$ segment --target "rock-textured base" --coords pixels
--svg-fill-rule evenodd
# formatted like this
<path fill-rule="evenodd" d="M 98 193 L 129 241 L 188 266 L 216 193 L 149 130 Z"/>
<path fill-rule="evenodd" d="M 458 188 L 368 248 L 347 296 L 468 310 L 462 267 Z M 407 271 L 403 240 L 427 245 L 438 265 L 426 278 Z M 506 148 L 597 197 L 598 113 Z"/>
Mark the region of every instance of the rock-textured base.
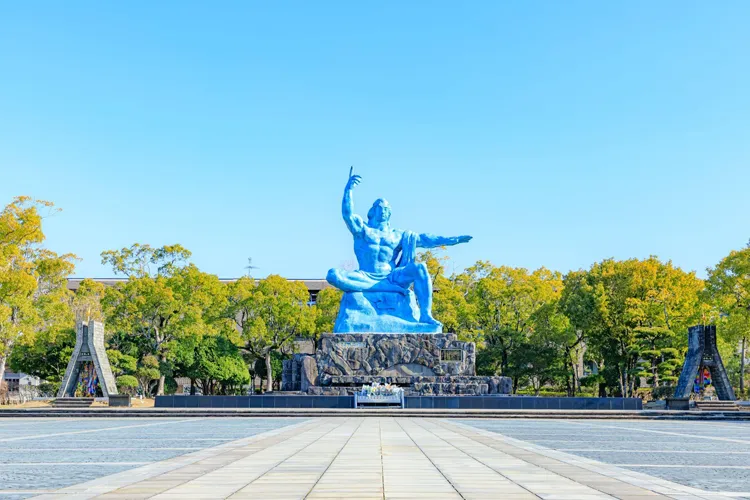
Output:
<path fill-rule="evenodd" d="M 509 377 L 493 376 L 457 376 L 455 377 L 410 377 L 402 378 L 380 377 L 372 377 L 362 378 L 359 383 L 342 384 L 335 380 L 329 386 L 308 386 L 306 393 L 312 395 L 350 395 L 361 389 L 361 385 L 368 385 L 377 382 L 383 384 L 388 383 L 401 386 L 405 390 L 405 394 L 411 396 L 418 395 L 422 396 L 463 395 L 477 396 L 482 395 L 495 395 L 510 394 L 512 390 L 512 381 Z"/>
<path fill-rule="evenodd" d="M 320 337 L 316 357 L 321 385 L 329 385 L 328 381 L 331 377 L 360 375 L 369 376 L 420 376 L 475 375 L 475 347 L 473 343 L 458 341 L 454 334 L 380 334 L 324 334 Z"/>
<path fill-rule="evenodd" d="M 442 333 L 442 325 L 438 323 L 420 323 L 418 306 L 413 292 L 409 290 L 406 295 L 394 292 L 347 292 L 343 294 L 338 315 L 334 327 L 334 333 L 365 333 L 374 332 L 415 333 Z"/>
<path fill-rule="evenodd" d="M 282 390 L 303 392 L 316 395 L 346 395 L 374 382 L 395 384 L 404 388 L 407 395 L 466 395 L 511 394 L 511 379 L 507 377 L 491 376 L 475 376 L 475 343 L 458 341 L 454 334 L 325 334 L 319 339 L 316 355 L 295 354 L 293 359 L 284 361 Z"/>

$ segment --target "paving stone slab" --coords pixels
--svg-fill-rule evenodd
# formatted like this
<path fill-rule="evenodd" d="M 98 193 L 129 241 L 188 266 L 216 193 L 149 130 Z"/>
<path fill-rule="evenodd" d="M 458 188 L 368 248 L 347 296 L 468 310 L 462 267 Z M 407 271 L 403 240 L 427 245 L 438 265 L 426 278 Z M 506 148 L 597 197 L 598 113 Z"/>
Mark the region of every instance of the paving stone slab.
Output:
<path fill-rule="evenodd" d="M 215 498 L 291 499 L 296 498 L 526 499 L 595 500 L 618 498 L 631 500 L 665 498 L 700 500 L 732 497 L 670 480 L 642 467 L 623 467 L 516 438 L 506 434 L 533 435 L 529 428 L 548 435 L 566 424 L 570 432 L 586 433 L 580 424 L 543 421 L 510 422 L 505 429 L 500 425 L 483 429 L 476 420 L 381 417 L 371 418 L 351 416 L 344 418 L 314 418 L 302 421 L 286 421 L 285 425 L 249 436 L 217 442 L 201 449 L 102 477 L 48 492 L 37 486 L 38 498 L 110 498 L 210 499 Z M 221 430 L 223 419 L 198 421 L 192 435 L 184 438 L 194 442 L 201 435 L 231 435 L 240 431 L 254 419 L 240 420 Z M 154 435 L 159 428 L 169 435 L 178 435 L 179 420 L 164 426 L 136 427 L 121 430 L 136 435 L 139 429 Z M 2 483 L 0 499 L 12 497 L 25 498 L 35 494 L 20 483 L 12 491 Z M 651 431 L 656 437 L 678 432 L 675 428 L 656 425 L 640 429 Z M 119 432 L 106 433 L 99 421 L 90 432 L 102 436 L 102 447 L 111 446 L 107 438 Z M 734 428 L 727 428 L 725 432 L 703 432 L 701 440 L 736 439 L 725 435 Z M 122 427 L 122 422 L 110 422 L 108 428 Z M 606 429 L 595 429 L 597 437 L 606 435 Z M 736 484 L 733 498 L 742 498 Z M 688 434 L 706 429 L 686 429 Z M 139 456 L 128 451 L 123 457 Z M 628 429 L 637 423 L 627 422 Z"/>

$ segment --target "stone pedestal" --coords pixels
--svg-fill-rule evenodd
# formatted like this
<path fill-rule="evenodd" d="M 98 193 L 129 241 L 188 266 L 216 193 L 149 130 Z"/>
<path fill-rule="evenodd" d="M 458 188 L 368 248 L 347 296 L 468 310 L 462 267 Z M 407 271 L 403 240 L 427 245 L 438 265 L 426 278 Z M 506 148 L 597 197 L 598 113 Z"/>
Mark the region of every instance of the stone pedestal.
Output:
<path fill-rule="evenodd" d="M 475 376 L 476 351 L 474 343 L 458 341 L 454 334 L 407 334 L 353 333 L 349 334 L 324 334 L 319 341 L 315 355 L 297 354 L 290 360 L 286 360 L 283 373 L 282 391 L 300 391 L 310 394 L 350 394 L 366 385 L 374 382 L 395 384 L 403 387 L 407 395 L 507 394 L 511 393 L 511 380 L 506 377 Z"/>

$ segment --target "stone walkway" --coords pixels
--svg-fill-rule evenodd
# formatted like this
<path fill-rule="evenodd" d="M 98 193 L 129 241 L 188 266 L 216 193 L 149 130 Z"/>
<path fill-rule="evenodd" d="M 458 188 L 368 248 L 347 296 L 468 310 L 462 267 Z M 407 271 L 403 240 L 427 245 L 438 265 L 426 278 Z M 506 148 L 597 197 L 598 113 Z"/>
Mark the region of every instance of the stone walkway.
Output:
<path fill-rule="evenodd" d="M 710 493 L 646 475 L 509 438 L 503 435 L 472 427 L 455 420 L 404 418 L 356 418 L 313 419 L 68 487 L 34 498 L 173 499 L 200 499 L 223 498 L 246 499 L 332 499 L 341 498 L 396 499 L 400 498 L 445 499 L 536 499 L 580 500 L 617 498 L 633 500 L 662 498 L 691 499 L 728 498 L 716 493 Z"/>

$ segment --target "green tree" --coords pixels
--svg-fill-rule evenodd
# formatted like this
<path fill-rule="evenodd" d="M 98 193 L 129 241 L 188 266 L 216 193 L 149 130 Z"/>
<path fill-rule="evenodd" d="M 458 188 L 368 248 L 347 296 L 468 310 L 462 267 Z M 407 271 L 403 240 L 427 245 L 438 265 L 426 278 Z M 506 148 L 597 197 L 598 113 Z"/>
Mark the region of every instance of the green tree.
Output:
<path fill-rule="evenodd" d="M 139 386 L 138 380 L 135 375 L 138 370 L 138 364 L 136 358 L 113 349 L 107 349 L 106 353 L 115 379 L 118 392 L 128 394 L 134 395 Z"/>
<path fill-rule="evenodd" d="M 572 271 L 563 278 L 563 288 L 557 309 L 568 319 L 569 327 L 563 349 L 564 353 L 564 361 L 568 368 L 568 395 L 574 396 L 583 383 L 579 376 L 583 371 L 582 362 L 587 349 L 586 338 L 598 325 L 596 321 L 596 304 L 587 271 Z"/>
<path fill-rule="evenodd" d="M 644 260 L 632 259 L 624 261 L 609 259 L 593 265 L 589 271 L 573 273 L 569 281 L 570 289 L 564 294 L 562 306 L 575 329 L 584 332 L 593 355 L 598 358 L 603 377 L 608 386 L 616 385 L 619 393 L 626 397 L 633 395 L 646 365 L 654 383 L 659 383 L 659 374 L 665 383 L 673 380 L 675 354 L 671 349 L 684 349 L 685 329 L 700 316 L 699 293 L 704 284 L 692 273 L 687 273 L 653 256 Z"/>
<path fill-rule="evenodd" d="M 745 393 L 745 363 L 747 343 L 750 338 L 750 244 L 745 248 L 738 251 L 731 251 L 729 255 L 720 261 L 716 267 L 708 269 L 708 275 L 705 292 L 707 300 L 715 309 L 712 320 L 719 325 L 718 329 L 721 336 L 727 343 L 740 346 L 739 365 L 739 387 L 741 395 Z"/>
<path fill-rule="evenodd" d="M 76 321 L 81 321 L 87 323 L 92 320 L 99 321 L 103 321 L 103 316 L 101 307 L 101 303 L 105 290 L 105 285 L 92 279 L 86 278 L 80 282 L 79 287 L 76 292 L 71 297 L 71 307 Z"/>
<path fill-rule="evenodd" d="M 191 255 L 190 251 L 178 244 L 154 248 L 149 245 L 135 243 L 130 247 L 114 250 L 105 251 L 101 253 L 102 264 L 110 264 L 116 274 L 131 277 L 171 276 L 176 270 L 185 266 Z"/>
<path fill-rule="evenodd" d="M 333 287 L 327 287 L 319 291 L 314 308 L 314 336 L 313 340 L 315 349 L 317 349 L 317 342 L 321 334 L 333 332 L 334 324 L 339 311 L 339 308 L 343 292 Z"/>
<path fill-rule="evenodd" d="M 73 271 L 75 256 L 68 254 L 61 256 L 40 246 L 44 239 L 41 212 L 54 210 L 51 203 L 20 196 L 0 212 L 0 381 L 4 374 L 7 361 L 10 357 L 14 347 L 22 337 L 30 344 L 34 342 L 29 337 L 41 331 L 69 327 L 70 315 L 68 304 L 69 293 L 66 286 L 66 278 Z"/>
<path fill-rule="evenodd" d="M 183 339 L 180 345 L 180 353 L 177 358 L 176 373 L 191 379 L 191 387 L 194 388 L 196 384 L 200 385 L 203 394 L 238 394 L 250 380 L 248 369 L 234 341 L 223 334 L 217 335 L 205 335 L 201 337 L 195 337 L 189 340 Z"/>
<path fill-rule="evenodd" d="M 200 336 L 226 327 L 227 321 L 221 314 L 226 307 L 226 287 L 222 285 L 216 276 L 201 272 L 196 266 L 186 263 L 191 252 L 177 244 L 154 249 L 146 245 L 136 245 L 117 251 L 110 251 L 102 253 L 102 262 L 111 264 L 116 273 L 128 273 L 128 281 L 106 289 L 102 300 L 104 313 L 113 330 L 135 336 L 143 337 L 148 350 L 139 354 L 139 358 L 152 353 L 159 362 L 160 373 L 156 395 L 164 395 L 166 376 L 171 374 L 176 352 L 181 338 L 192 335 Z M 156 274 L 151 274 L 154 268 Z"/>
<path fill-rule="evenodd" d="M 50 383 L 57 389 L 62 380 L 75 344 L 75 331 L 71 328 L 51 328 L 40 331 L 36 334 L 22 338 L 15 347 L 10 358 L 9 366 L 15 371 L 27 373 L 35 376 Z"/>
<path fill-rule="evenodd" d="M 253 356 L 265 360 L 267 373 L 273 373 L 271 364 L 272 352 L 291 346 L 296 336 L 310 336 L 314 331 L 315 312 L 307 303 L 309 293 L 303 282 L 289 281 L 277 275 L 270 275 L 256 285 L 252 278 L 244 277 L 231 284 L 229 288 L 229 306 L 227 310 L 227 317 L 232 319 L 241 333 L 244 349 Z M 266 392 L 273 391 L 273 377 L 267 377 Z"/>
<path fill-rule="evenodd" d="M 278 351 L 273 351 L 271 354 L 271 381 L 278 381 L 281 379 L 283 370 L 283 361 L 288 358 L 288 356 Z M 255 366 L 253 368 L 254 374 L 267 383 L 268 383 L 268 373 L 265 359 L 256 359 L 254 362 Z"/>
<path fill-rule="evenodd" d="M 557 301 L 552 300 L 546 303 L 536 310 L 531 319 L 533 331 L 519 347 L 519 352 L 514 357 L 518 370 L 532 386 L 536 395 L 540 394 L 542 386 L 549 383 L 558 383 L 564 381 L 569 395 L 575 395 L 576 385 L 575 381 L 577 336 L 568 319 L 560 311 Z"/>
<path fill-rule="evenodd" d="M 118 392 L 126 394 L 135 395 L 137 390 L 139 386 L 138 380 L 135 376 L 131 375 L 121 375 L 116 378 L 116 383 L 118 390 Z"/>
<path fill-rule="evenodd" d="M 634 349 L 638 356 L 638 376 L 645 378 L 653 390 L 662 385 L 671 385 L 677 382 L 682 359 L 678 346 L 682 345 L 679 337 L 681 333 L 684 337 L 684 332 L 677 333 L 664 326 L 655 326 L 653 327 L 639 327 L 635 329 L 635 344 Z"/>
<path fill-rule="evenodd" d="M 136 358 L 130 355 L 124 354 L 117 350 L 111 349 L 106 350 L 107 355 L 113 375 L 116 377 L 123 375 L 131 375 L 135 373 L 138 366 L 138 362 Z"/>
<path fill-rule="evenodd" d="M 155 381 L 158 384 L 159 379 L 163 376 L 160 370 L 160 364 L 158 359 L 152 355 L 146 355 L 139 362 L 136 369 L 135 376 L 138 381 L 142 394 L 147 397 L 153 394 L 154 385 Z"/>
<path fill-rule="evenodd" d="M 426 264 L 433 281 L 434 294 L 433 303 L 433 316 L 442 323 L 444 331 L 456 333 L 461 341 L 472 341 L 481 345 L 483 339 L 479 330 L 473 330 L 476 326 L 476 305 L 468 302 L 467 298 L 472 282 L 468 274 L 453 275 L 448 278 L 445 274 L 445 264 L 449 258 L 440 256 L 434 251 L 428 251 L 420 254 L 420 260 Z"/>
<path fill-rule="evenodd" d="M 475 308 L 475 329 L 481 331 L 485 341 L 487 351 L 482 360 L 483 366 L 513 378 L 514 392 L 524 377 L 528 376 L 529 356 L 537 352 L 540 356 L 538 367 L 546 366 L 548 353 L 524 347 L 534 338 L 536 328 L 535 319 L 542 308 L 556 303 L 562 290 L 562 278 L 559 273 L 542 268 L 531 272 L 523 268 L 495 267 L 486 262 L 480 262 L 467 270 L 467 279 L 471 282 L 468 300 Z M 494 362 L 489 362 L 487 356 L 494 356 Z M 541 377 L 545 370 L 538 370 L 537 375 Z"/>

